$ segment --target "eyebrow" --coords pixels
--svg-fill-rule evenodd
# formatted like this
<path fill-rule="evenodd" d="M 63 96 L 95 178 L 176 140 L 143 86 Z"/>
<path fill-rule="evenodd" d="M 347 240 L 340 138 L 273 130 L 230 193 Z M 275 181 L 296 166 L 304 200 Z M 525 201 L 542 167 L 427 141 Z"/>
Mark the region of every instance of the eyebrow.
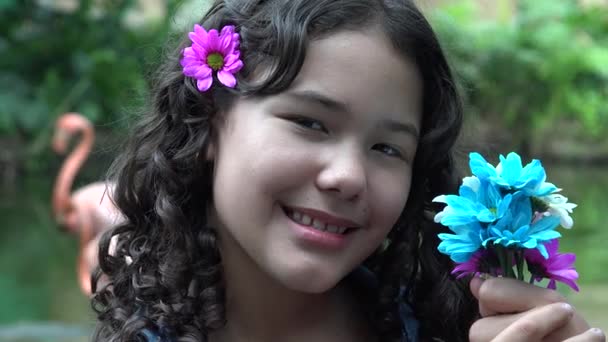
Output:
<path fill-rule="evenodd" d="M 410 123 L 405 123 L 391 119 L 385 119 L 387 120 L 382 120 L 379 124 L 380 127 L 389 131 L 397 133 L 403 133 L 412 135 L 414 138 L 419 139 L 419 132 L 417 128 L 414 124 Z"/>
<path fill-rule="evenodd" d="M 325 108 L 331 111 L 336 112 L 348 112 L 348 107 L 346 103 L 342 102 L 336 100 L 326 96 L 321 93 L 311 90 L 301 90 L 299 91 L 292 91 L 285 93 L 285 95 L 296 100 L 311 103 L 316 105 L 320 105 Z"/>

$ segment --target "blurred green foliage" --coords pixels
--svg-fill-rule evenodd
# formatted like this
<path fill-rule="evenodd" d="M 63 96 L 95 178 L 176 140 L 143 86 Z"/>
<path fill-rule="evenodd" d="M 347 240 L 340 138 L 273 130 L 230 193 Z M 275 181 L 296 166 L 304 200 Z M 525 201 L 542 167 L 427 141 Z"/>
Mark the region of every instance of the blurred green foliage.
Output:
<path fill-rule="evenodd" d="M 97 124 L 111 124 L 112 129 L 120 130 L 121 125 L 115 123 L 121 121 L 127 108 L 138 105 L 146 86 L 144 66 L 154 63 L 159 50 L 169 31 L 170 19 L 178 1 L 164 1 L 164 11 L 169 14 L 153 22 L 135 28 L 125 17 L 139 4 L 131 0 L 94 1 L 90 0 L 77 1 L 75 10 L 63 9 L 51 1 L 13 0 L 0 3 L 0 94 L 0 135 L 25 145 L 26 160 L 49 152 L 49 141 L 53 122 L 56 117 L 66 111 L 78 111 Z"/>
<path fill-rule="evenodd" d="M 79 111 L 98 125 L 121 135 L 129 108 L 139 106 L 147 86 L 145 72 L 157 62 L 163 42 L 167 40 L 177 7 L 187 1 L 167 0 L 162 2 L 166 14 L 156 21 L 137 27 L 128 24 L 127 15 L 142 2 L 133 0 L 79 0 L 75 9 L 66 11 L 53 5 L 54 1 L 34 0 L 0 0 L 0 140 L 10 140 L 9 146 L 20 146 L 19 163 L 45 164 L 50 158 L 49 140 L 53 121 L 60 114 L 67 111 Z M 484 20 L 473 0 L 462 0 L 432 12 L 432 23 L 437 30 L 456 72 L 462 81 L 467 99 L 469 117 L 484 119 L 512 134 L 512 148 L 526 154 L 524 143 L 538 132 L 545 130 L 556 120 L 572 120 L 581 123 L 582 129 L 574 134 L 595 138 L 608 134 L 608 8 L 581 7 L 576 0 L 519 0 L 517 14 L 511 15 L 505 0 L 497 0 L 496 6 L 504 12 L 495 19 Z"/>
<path fill-rule="evenodd" d="M 525 150 L 524 142 L 537 132 L 547 128 L 557 120 L 571 120 L 580 122 L 585 136 L 598 138 L 608 133 L 608 7 L 583 7 L 574 0 L 518 0 L 516 15 L 498 13 L 499 19 L 484 19 L 474 1 L 460 1 L 453 5 L 446 6 L 433 13 L 432 22 L 448 52 L 448 57 L 463 83 L 468 100 L 468 112 L 475 117 L 489 120 L 496 126 L 509 130 L 513 136 L 513 147 Z"/>

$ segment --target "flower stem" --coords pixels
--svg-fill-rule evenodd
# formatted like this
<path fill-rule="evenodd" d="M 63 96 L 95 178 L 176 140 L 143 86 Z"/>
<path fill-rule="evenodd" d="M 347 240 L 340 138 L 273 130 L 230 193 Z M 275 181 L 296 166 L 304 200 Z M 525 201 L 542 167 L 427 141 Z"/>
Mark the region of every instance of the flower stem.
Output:
<path fill-rule="evenodd" d="M 530 274 L 529 284 L 530 282 L 530 284 L 534 284 L 534 275 L 532 274 Z"/>
<path fill-rule="evenodd" d="M 494 245 L 495 250 L 498 257 L 501 269 L 504 277 L 516 278 L 513 269 L 511 262 L 512 262 L 512 254 L 510 250 L 499 245 Z"/>
<path fill-rule="evenodd" d="M 523 251 L 521 250 L 516 250 L 515 253 L 516 264 L 517 270 L 517 279 L 523 281 L 524 281 L 524 277 L 523 264 L 524 263 L 523 256 Z"/>
<path fill-rule="evenodd" d="M 513 268 L 512 262 L 513 262 L 514 257 L 514 253 L 512 249 L 507 248 L 506 251 L 506 263 L 509 274 L 508 276 L 511 278 L 517 278 L 517 277 Z"/>
<path fill-rule="evenodd" d="M 503 276 L 506 276 L 506 268 L 504 255 L 503 250 L 503 249 L 499 247 L 501 246 L 495 245 L 494 246 L 496 253 L 500 266 Z"/>

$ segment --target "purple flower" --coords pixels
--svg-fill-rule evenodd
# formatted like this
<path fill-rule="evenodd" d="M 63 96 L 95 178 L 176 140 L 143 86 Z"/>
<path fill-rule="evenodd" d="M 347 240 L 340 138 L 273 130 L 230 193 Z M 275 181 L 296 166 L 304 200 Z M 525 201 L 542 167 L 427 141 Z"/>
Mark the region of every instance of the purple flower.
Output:
<path fill-rule="evenodd" d="M 524 257 L 528 265 L 529 270 L 534 275 L 534 280 L 539 281 L 545 278 L 550 279 L 549 283 L 547 287 L 552 289 L 556 289 L 556 281 L 562 282 L 569 286 L 576 291 L 579 291 L 576 281 L 579 276 L 573 265 L 576 258 L 575 254 L 571 253 L 562 254 L 558 252 L 559 243 L 558 239 L 554 239 L 545 244 L 549 257 L 545 259 L 537 249 L 527 249 L 524 253 Z"/>
<path fill-rule="evenodd" d="M 477 276 L 485 273 L 493 275 L 498 275 L 502 273 L 500 269 L 499 262 L 496 254 L 493 249 L 480 249 L 471 256 L 466 262 L 458 263 L 456 267 L 452 270 L 451 274 L 456 276 L 457 280 L 470 274 Z"/>
<path fill-rule="evenodd" d="M 235 27 L 230 25 L 223 27 L 220 33 L 214 29 L 207 31 L 199 25 L 195 23 L 194 31 L 189 33 L 189 37 L 193 44 L 183 50 L 183 57 L 180 61 L 185 76 L 191 77 L 197 79 L 197 89 L 202 92 L 209 90 L 213 82 L 213 71 L 217 72 L 217 77 L 220 82 L 226 86 L 231 88 L 235 87 L 237 82 L 234 75 L 243 68 L 243 63 L 240 59 L 240 55 L 239 46 L 240 42 L 238 33 L 235 33 Z"/>

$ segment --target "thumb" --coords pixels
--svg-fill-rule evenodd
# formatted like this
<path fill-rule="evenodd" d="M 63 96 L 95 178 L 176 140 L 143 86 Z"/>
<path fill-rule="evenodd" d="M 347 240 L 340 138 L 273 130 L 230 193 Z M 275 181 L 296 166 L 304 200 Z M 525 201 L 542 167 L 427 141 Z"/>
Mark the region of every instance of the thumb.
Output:
<path fill-rule="evenodd" d="M 470 289 L 471 292 L 476 299 L 479 300 L 479 292 L 482 285 L 485 280 L 486 279 L 476 276 L 474 276 L 471 280 L 469 285 Z"/>
<path fill-rule="evenodd" d="M 487 305 L 485 301 L 481 299 L 480 290 L 486 279 L 478 276 L 474 276 L 470 281 L 469 285 L 471 292 L 478 302 L 479 312 L 482 317 L 485 317 L 495 315 L 497 312 Z"/>

